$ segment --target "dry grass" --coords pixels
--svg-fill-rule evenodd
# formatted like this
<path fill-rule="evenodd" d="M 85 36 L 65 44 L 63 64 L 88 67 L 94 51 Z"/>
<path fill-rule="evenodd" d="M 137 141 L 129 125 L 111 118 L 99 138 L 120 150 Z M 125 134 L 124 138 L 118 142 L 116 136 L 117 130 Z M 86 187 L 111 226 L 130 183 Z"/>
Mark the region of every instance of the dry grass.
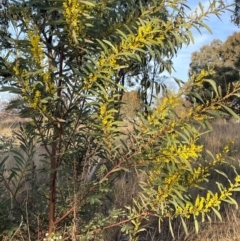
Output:
<path fill-rule="evenodd" d="M 178 219 L 173 222 L 173 228 L 175 232 L 175 241 L 235 241 L 240 240 L 240 232 L 239 228 L 240 224 L 240 211 L 235 209 L 233 206 L 225 205 L 222 211 L 223 221 L 221 222 L 215 217 L 213 216 L 212 222 L 205 222 L 200 225 L 200 231 L 198 235 L 195 234 L 193 222 L 190 220 L 186 221 L 190 231 L 190 235 L 185 235 L 181 224 Z M 224 147 L 226 143 L 234 139 L 235 141 L 231 148 L 231 156 L 235 158 L 234 165 L 239 168 L 238 160 L 240 159 L 240 124 L 231 120 L 227 122 L 220 120 L 213 122 L 212 124 L 214 131 L 203 136 L 198 141 L 214 154 L 218 153 Z M 139 187 L 138 183 L 144 179 L 144 175 L 140 174 L 140 175 L 133 172 L 135 174 L 124 174 L 116 180 L 114 187 L 113 194 L 115 201 L 113 205 L 117 208 L 125 206 L 131 205 L 133 197 L 136 197 L 139 191 Z M 173 239 L 169 231 L 168 223 L 161 223 L 161 232 L 159 233 L 158 221 L 153 219 L 146 223 L 146 227 L 147 231 L 145 235 L 146 241 L 171 241 Z M 22 119 L 16 116 L 12 116 L 0 115 L 0 135 L 5 135 L 9 137 L 12 137 L 13 130 L 17 130 Z M 123 240 L 119 234 L 119 228 L 116 228 L 107 233 L 105 241 Z M 40 159 L 41 159 L 40 155 L 44 151 L 38 146 L 34 161 L 38 168 L 42 168 Z M 13 156 L 10 155 L 9 160 L 6 167 L 10 169 L 13 164 Z M 213 176 L 212 178 L 215 182 L 221 176 Z M 131 125 L 128 125 L 128 131 L 131 131 Z M 240 197 L 236 193 L 236 198 L 240 201 Z M 212 185 L 210 188 L 215 189 Z M 206 152 L 202 154 L 206 156 Z"/>
<path fill-rule="evenodd" d="M 231 157 L 232 157 L 238 160 L 240 159 L 240 150 L 239 152 L 240 144 L 240 123 L 238 123 L 234 120 L 224 121 L 226 120 L 217 120 L 212 123 L 213 131 L 209 133 L 202 136 L 200 140 L 201 145 L 202 144 L 209 150 L 214 154 L 220 152 L 227 142 L 230 142 L 234 140 L 234 143 L 231 148 Z"/>
<path fill-rule="evenodd" d="M 16 140 L 16 138 L 14 136 L 14 131 L 18 130 L 20 123 L 22 124 L 27 122 L 28 121 L 27 119 L 23 119 L 16 115 L 12 114 L 4 113 L 5 112 L 0 112 L 0 136 L 4 136 L 5 137 L 14 139 L 12 140 Z"/>

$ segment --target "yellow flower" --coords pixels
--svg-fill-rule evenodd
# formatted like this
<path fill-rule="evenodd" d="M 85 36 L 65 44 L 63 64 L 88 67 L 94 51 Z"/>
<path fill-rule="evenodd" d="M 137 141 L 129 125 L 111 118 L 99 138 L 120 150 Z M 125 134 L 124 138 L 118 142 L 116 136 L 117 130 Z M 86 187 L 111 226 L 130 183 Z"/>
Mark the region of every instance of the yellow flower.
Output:
<path fill-rule="evenodd" d="M 84 14 L 86 15 L 93 7 L 77 0 L 68 0 L 63 3 L 63 7 L 64 9 L 63 14 L 68 25 L 69 35 L 70 33 L 70 39 L 72 43 L 76 43 L 78 41 L 77 39 L 79 36 L 84 37 L 84 22 L 82 21 Z"/>
<path fill-rule="evenodd" d="M 106 114 L 107 106 L 105 102 L 104 105 L 103 103 L 100 107 L 100 118 L 104 118 L 104 117 Z"/>
<path fill-rule="evenodd" d="M 45 91 L 50 94 L 53 95 L 56 91 L 56 87 L 54 83 L 51 78 L 51 75 L 49 71 L 45 72 L 42 74 L 43 82 L 45 86 Z"/>
<path fill-rule="evenodd" d="M 15 75 L 19 75 L 20 74 L 18 66 L 14 66 L 13 68 Z"/>
<path fill-rule="evenodd" d="M 34 59 L 37 64 L 42 65 L 42 62 L 44 58 L 44 53 L 42 48 L 43 46 L 42 42 L 40 41 L 40 37 L 37 33 L 37 31 L 32 30 L 28 30 L 28 35 L 31 45 L 31 51 Z"/>
<path fill-rule="evenodd" d="M 205 78 L 207 78 L 209 76 L 214 74 L 216 72 L 212 69 L 207 71 L 204 69 L 202 69 L 201 72 L 196 75 L 195 73 L 192 77 L 192 78 L 194 81 L 194 82 L 197 86 L 201 86 Z"/>

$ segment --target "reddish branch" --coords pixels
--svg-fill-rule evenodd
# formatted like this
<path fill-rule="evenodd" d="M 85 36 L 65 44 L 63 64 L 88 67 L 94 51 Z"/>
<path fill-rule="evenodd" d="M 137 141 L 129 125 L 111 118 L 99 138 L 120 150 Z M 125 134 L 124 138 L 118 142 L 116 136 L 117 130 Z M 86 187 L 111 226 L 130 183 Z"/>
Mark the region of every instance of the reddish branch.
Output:
<path fill-rule="evenodd" d="M 145 217 L 145 218 L 150 216 L 154 217 L 158 216 L 152 213 L 147 211 L 144 211 L 140 214 L 135 216 L 136 217 L 126 219 L 103 227 L 94 229 L 89 231 L 89 233 L 97 233 L 107 229 L 119 226 L 125 223 L 127 223 L 131 221 L 132 220 L 136 219 L 140 217 Z M 76 236 L 77 238 L 82 236 L 81 234 Z"/>

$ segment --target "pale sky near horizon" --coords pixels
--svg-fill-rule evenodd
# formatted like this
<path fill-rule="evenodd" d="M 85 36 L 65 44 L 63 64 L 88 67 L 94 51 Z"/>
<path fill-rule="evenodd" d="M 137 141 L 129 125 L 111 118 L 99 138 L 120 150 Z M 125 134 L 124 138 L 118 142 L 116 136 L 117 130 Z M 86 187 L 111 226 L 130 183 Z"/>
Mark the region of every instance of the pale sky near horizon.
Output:
<path fill-rule="evenodd" d="M 202 34 L 200 35 L 197 31 L 193 29 L 194 44 L 190 44 L 189 46 L 185 46 L 178 52 L 177 56 L 173 59 L 174 67 L 176 72 L 172 71 L 172 76 L 176 77 L 184 81 L 188 80 L 188 71 L 191 58 L 191 53 L 195 51 L 199 51 L 202 46 L 211 43 L 215 39 L 219 39 L 225 42 L 226 38 L 236 32 L 240 31 L 240 28 L 234 25 L 230 20 L 232 12 L 226 11 L 221 16 L 221 21 L 215 15 L 211 15 L 205 23 L 209 26 L 212 31 L 212 34 L 202 28 Z M 197 6 L 200 0 L 188 0 L 187 3 L 193 11 Z M 0 93 L 0 100 L 4 101 L 9 99 L 9 94 L 5 93 Z M 208 6 L 209 2 L 208 0 L 203 0 L 205 1 L 201 1 L 202 5 L 206 7 Z M 173 88 L 174 84 L 171 80 L 168 85 Z M 233 3 L 233 0 L 225 0 L 229 4 Z M 168 74 L 163 73 L 166 75 Z"/>

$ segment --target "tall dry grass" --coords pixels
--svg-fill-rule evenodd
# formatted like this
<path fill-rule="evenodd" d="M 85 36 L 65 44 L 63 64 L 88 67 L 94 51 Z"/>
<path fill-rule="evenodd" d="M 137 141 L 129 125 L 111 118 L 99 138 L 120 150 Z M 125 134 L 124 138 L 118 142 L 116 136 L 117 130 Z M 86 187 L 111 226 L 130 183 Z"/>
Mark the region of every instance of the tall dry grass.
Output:
<path fill-rule="evenodd" d="M 140 237 L 145 241 L 169 241 L 173 240 L 178 241 L 235 241 L 240 240 L 240 211 L 226 204 L 223 207 L 221 211 L 223 218 L 222 222 L 213 215 L 212 216 L 212 222 L 205 222 L 200 225 L 200 230 L 198 236 L 194 230 L 194 225 L 191 219 L 187 220 L 187 225 L 190 233 L 186 235 L 179 220 L 174 220 L 173 227 L 175 235 L 175 239 L 174 240 L 169 230 L 168 222 L 162 222 L 160 228 L 157 220 L 153 218 L 145 223 L 146 232 L 141 234 Z M 203 158 L 209 158 L 206 150 L 212 151 L 213 155 L 221 151 L 224 147 L 226 143 L 235 140 L 231 148 L 230 153 L 234 160 L 229 159 L 229 161 L 236 166 L 236 168 L 240 170 L 239 166 L 240 152 L 240 124 L 232 120 L 228 121 L 220 120 L 212 122 L 213 131 L 203 136 L 199 139 L 199 143 L 204 145 L 205 149 L 203 153 Z M 140 189 L 139 182 L 145 179 L 145 175 L 134 172 L 131 174 L 125 174 L 117 178 L 112 193 L 112 206 L 118 208 L 131 205 L 133 198 L 137 198 Z M 22 121 L 19 117 L 15 116 L 0 115 L 0 135 L 7 135 L 11 138 L 14 138 L 13 131 L 16 131 Z M 128 239 L 122 235 L 119 227 L 105 233 L 105 241 L 124 241 Z M 44 152 L 42 148 L 38 146 L 34 157 L 34 162 L 36 165 L 36 169 L 44 168 L 41 161 L 41 154 Z M 14 165 L 14 159 L 11 153 L 5 167 L 10 168 Z M 222 176 L 213 174 L 212 181 L 221 180 Z M 38 180 L 41 182 L 42 178 L 47 178 L 39 174 Z M 210 190 L 215 188 L 212 184 L 207 186 Z M 235 197 L 240 202 L 240 197 L 236 192 Z M 5 156 L 3 154 L 0 158 L 0 160 Z"/>
<path fill-rule="evenodd" d="M 204 145 L 206 149 L 210 150 L 213 154 L 215 154 L 221 151 L 224 147 L 228 141 L 229 142 L 234 141 L 232 146 L 231 149 L 231 157 L 235 158 L 236 160 L 240 159 L 240 123 L 233 119 L 229 120 L 228 121 L 219 119 L 220 120 L 216 120 L 212 123 L 213 131 L 206 134 L 201 137 L 200 142 L 200 143 Z"/>

